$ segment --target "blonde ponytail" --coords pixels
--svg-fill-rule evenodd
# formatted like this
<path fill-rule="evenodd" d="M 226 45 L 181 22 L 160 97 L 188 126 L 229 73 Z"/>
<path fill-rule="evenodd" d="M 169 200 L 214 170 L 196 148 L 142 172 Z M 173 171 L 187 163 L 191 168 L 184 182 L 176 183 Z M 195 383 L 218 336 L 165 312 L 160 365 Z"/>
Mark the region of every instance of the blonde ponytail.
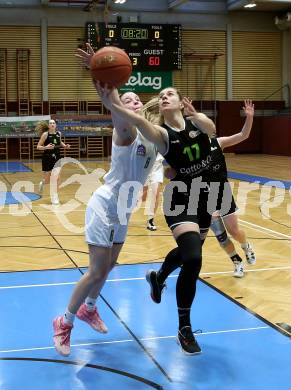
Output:
<path fill-rule="evenodd" d="M 40 137 L 44 132 L 45 132 L 49 130 L 49 126 L 47 122 L 45 121 L 42 121 L 38 122 L 36 126 L 36 130 L 39 134 Z"/>
<path fill-rule="evenodd" d="M 154 97 L 145 104 L 142 109 L 142 112 L 145 118 L 153 124 L 156 125 L 161 125 L 163 122 L 163 118 L 160 114 L 159 112 L 158 97 Z"/>

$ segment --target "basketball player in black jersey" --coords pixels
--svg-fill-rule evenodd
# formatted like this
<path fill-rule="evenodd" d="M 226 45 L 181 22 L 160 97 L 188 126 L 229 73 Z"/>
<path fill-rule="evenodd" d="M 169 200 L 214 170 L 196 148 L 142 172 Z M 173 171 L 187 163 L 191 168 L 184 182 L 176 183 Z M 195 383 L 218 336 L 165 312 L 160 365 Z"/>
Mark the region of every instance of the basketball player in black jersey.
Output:
<path fill-rule="evenodd" d="M 245 254 L 248 264 L 253 265 L 256 261 L 256 256 L 250 244 L 247 240 L 244 230 L 239 225 L 236 213 L 237 208 L 232 195 L 232 191 L 227 178 L 227 168 L 223 152 L 224 148 L 238 144 L 248 138 L 253 124 L 254 106 L 250 100 L 245 100 L 243 109 L 246 116 L 245 122 L 241 132 L 227 137 L 211 138 L 211 148 L 213 161 L 208 172 L 211 183 L 219 181 L 220 185 L 218 195 L 216 211 L 213 215 L 212 219 L 211 228 L 222 247 L 227 252 L 234 264 L 234 277 L 243 277 L 244 273 L 243 264 L 242 260 L 235 250 L 234 246 L 226 233 L 226 229 L 234 239 L 239 242 Z"/>
<path fill-rule="evenodd" d="M 228 231 L 240 244 L 245 253 L 248 264 L 255 264 L 256 260 L 255 253 L 247 241 L 245 232 L 239 227 L 236 212 L 237 208 L 233 197 L 231 188 L 227 178 L 227 167 L 223 153 L 223 149 L 237 144 L 248 138 L 252 127 L 254 112 L 254 106 L 250 100 L 246 100 L 243 109 L 246 116 L 245 122 L 241 132 L 227 137 L 211 138 L 211 150 L 212 162 L 208 170 L 203 175 L 205 181 L 209 182 L 209 187 L 210 193 L 216 205 L 216 211 L 213 213 L 211 227 L 218 241 L 228 254 L 235 265 L 234 277 L 243 277 L 243 265 L 242 260 L 237 253 L 233 244 L 228 236 L 224 226 L 225 225 Z M 170 251 L 158 272 L 151 270 L 148 274 L 148 278 L 151 285 L 151 294 L 153 301 L 160 304 L 162 291 L 165 285 L 165 281 L 169 274 L 182 265 L 182 261 L 177 258 Z M 175 177 L 177 172 L 172 168 L 166 168 L 165 176 L 171 179 Z M 201 235 L 202 242 L 205 240 L 207 233 L 206 229 Z"/>
<path fill-rule="evenodd" d="M 48 124 L 44 120 L 38 124 L 36 129 L 40 132 L 40 138 L 37 147 L 38 150 L 42 150 L 44 152 L 42 156 L 42 164 L 43 178 L 39 184 L 39 192 L 42 193 L 44 184 L 48 184 L 50 182 L 51 174 L 55 164 L 61 158 L 60 151 L 61 146 L 66 149 L 70 149 L 70 145 L 62 142 L 61 137 L 61 133 L 56 130 L 56 123 L 54 119 L 50 119 Z M 52 204 L 59 204 L 58 194 L 54 193 L 52 196 Z"/>
<path fill-rule="evenodd" d="M 172 232 L 178 246 L 170 252 L 171 257 L 182 259 L 182 266 L 177 281 L 176 292 L 179 320 L 178 342 L 185 353 L 191 355 L 200 353 L 201 349 L 196 341 L 191 328 L 190 313 L 196 290 L 196 284 L 202 264 L 200 230 L 207 231 L 212 217 L 207 211 L 208 186 L 201 182 L 201 175 L 211 164 L 211 153 L 209 136 L 215 133 L 215 125 L 208 117 L 201 113 L 197 113 L 188 101 L 183 99 L 175 88 L 169 87 L 160 92 L 158 101 L 160 113 L 162 117 L 162 126 L 154 125 L 144 118 L 138 116 L 115 104 L 110 102 L 118 92 L 114 89 L 110 90 L 104 87 L 101 91 L 103 101 L 106 96 L 109 101 L 107 105 L 115 113 L 138 127 L 149 140 L 156 144 L 158 150 L 171 167 L 175 169 L 177 173 L 175 180 L 170 182 L 166 187 L 164 194 L 164 212 L 166 221 Z M 185 105 L 192 114 L 187 118 L 183 118 L 182 111 Z"/>

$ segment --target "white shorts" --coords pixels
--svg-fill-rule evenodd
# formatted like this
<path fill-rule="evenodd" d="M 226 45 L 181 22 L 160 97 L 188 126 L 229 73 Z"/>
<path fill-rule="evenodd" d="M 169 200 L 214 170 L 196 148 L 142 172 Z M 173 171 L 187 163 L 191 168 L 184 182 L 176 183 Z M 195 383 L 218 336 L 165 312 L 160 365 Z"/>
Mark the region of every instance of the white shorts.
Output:
<path fill-rule="evenodd" d="M 163 161 L 156 160 L 156 161 L 153 166 L 151 172 L 150 172 L 146 181 L 145 186 L 149 186 L 150 184 L 159 183 L 163 183 L 164 177 L 164 168 L 162 162 Z"/>
<path fill-rule="evenodd" d="M 103 185 L 94 192 L 88 203 L 85 216 L 85 238 L 87 243 L 92 245 L 111 248 L 113 244 L 122 244 L 125 240 L 128 228 L 128 222 L 131 214 L 126 214 L 126 223 L 121 225 L 117 211 L 117 203 L 118 197 L 108 187 Z"/>

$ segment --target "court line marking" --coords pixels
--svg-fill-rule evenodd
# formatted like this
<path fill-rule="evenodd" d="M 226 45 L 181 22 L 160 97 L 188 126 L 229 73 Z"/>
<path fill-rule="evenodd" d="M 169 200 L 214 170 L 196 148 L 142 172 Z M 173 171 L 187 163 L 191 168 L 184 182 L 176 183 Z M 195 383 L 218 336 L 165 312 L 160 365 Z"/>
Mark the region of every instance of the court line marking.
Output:
<path fill-rule="evenodd" d="M 56 283 L 36 284 L 26 285 L 4 286 L 0 286 L 0 290 L 10 289 L 25 288 L 46 287 L 59 286 L 74 285 L 78 283 L 78 281 L 73 281 L 75 282 L 62 282 Z M 252 272 L 271 271 L 282 270 L 286 270 L 291 269 L 291 266 L 287 266 L 283 267 L 264 268 L 258 269 L 250 269 L 244 270 L 245 273 Z M 132 281 L 145 280 L 145 277 L 137 277 L 133 278 L 127 278 L 109 279 L 105 282 L 115 282 Z M 213 272 L 205 272 L 200 274 L 200 276 L 216 275 L 223 274 L 231 274 L 234 272 L 232 271 L 215 271 Z M 175 274 L 176 275 L 170 275 L 167 277 L 171 278 L 175 278 L 179 276 Z"/>
<path fill-rule="evenodd" d="M 59 286 L 69 285 L 73 285 L 79 283 L 76 281 L 72 282 L 65 282 L 55 283 L 39 284 L 27 285 L 9 286 L 0 286 L 0 289 L 6 289 L 27 288 L 42 287 Z"/>
<path fill-rule="evenodd" d="M 55 214 L 58 210 L 58 206 L 55 206 L 50 203 L 43 203 L 39 204 L 32 204 L 32 209 L 30 209 L 36 213 L 43 215 L 48 215 Z M 83 212 L 86 210 L 87 205 L 85 204 L 80 203 L 80 204 L 76 209 L 72 210 L 70 208 L 66 209 L 65 204 L 60 204 L 61 208 L 59 210 L 62 212 L 59 214 L 64 214 L 64 213 L 68 214 L 69 211 L 71 213 L 78 212 L 76 213 Z M 43 199 L 47 200 L 50 199 L 50 195 L 46 197 L 42 197 L 35 200 L 31 200 L 24 202 L 20 203 L 23 204 L 28 205 L 38 200 Z M 11 215 L 10 211 L 6 212 L 1 212 L 1 215 Z M 10 204 L 0 205 L 5 207 L 5 206 L 9 207 L 12 203 Z M 146 207 L 141 205 L 140 209 L 145 209 Z M 29 211 L 26 216 L 30 215 Z M 83 209 L 79 209 L 79 207 L 83 207 Z M 50 209 L 48 211 L 48 208 L 52 208 Z M 70 200 L 70 198 L 67 199 Z M 36 210 L 39 209 L 39 211 Z"/>
<path fill-rule="evenodd" d="M 240 219 L 239 218 L 239 222 L 243 222 L 244 224 L 248 225 L 255 230 L 262 230 L 270 235 L 274 237 L 279 236 L 290 239 L 291 241 L 291 236 L 276 231 L 253 223 Z"/>
<path fill-rule="evenodd" d="M 119 375 L 131 379 L 159 390 L 163 390 L 165 388 L 160 385 L 144 377 L 139 376 L 126 371 L 121 370 L 110 367 L 89 363 L 90 360 L 88 358 L 85 360 L 72 360 L 40 358 L 26 357 L 0 357 L 0 361 L 15 362 L 43 363 L 49 363 L 66 365 L 70 365 L 75 367 L 74 372 L 76 376 L 82 369 L 86 368 L 104 371 L 105 372 L 109 372 L 113 374 Z M 5 382 L 1 381 L 0 385 Z M 84 389 L 83 385 L 81 384 L 82 389 Z M 77 387 L 80 388 L 80 386 Z"/>
<path fill-rule="evenodd" d="M 215 334 L 233 333 L 238 332 L 244 332 L 260 330 L 265 329 L 273 329 L 269 326 L 259 326 L 257 327 L 244 328 L 236 329 L 222 330 L 216 331 L 204 332 L 195 334 L 195 336 L 199 336 Z M 118 340 L 98 342 L 93 343 L 89 343 L 71 344 L 71 347 L 79 347 L 99 345 L 110 344 L 124 343 L 129 342 L 134 342 L 134 339 L 127 339 L 123 340 Z M 20 349 L 0 350 L 0 353 L 25 352 L 29 351 L 46 350 L 54 349 L 54 346 L 50 346 L 48 347 L 44 347 L 26 348 Z M 142 338 L 138 339 L 141 341 L 150 341 L 154 340 L 167 339 L 176 338 L 176 335 L 162 336 Z"/>
<path fill-rule="evenodd" d="M 291 239 L 291 236 L 273 230 L 244 220 L 239 219 L 239 221 L 249 226 L 255 230 L 261 230 L 265 231 L 270 235 L 276 237 L 280 236 L 286 238 Z M 0 286 L 0 290 L 4 289 L 29 288 L 38 287 L 61 286 L 59 285 L 73 285 L 78 282 L 64 282 L 62 283 L 42 284 L 30 285 L 8 286 Z M 252 272 L 270 271 L 279 270 L 286 270 L 291 269 L 291 266 L 287 266 L 283 267 L 278 267 L 268 268 L 256 269 L 250 270 L 252 269 L 245 270 L 245 273 Z M 233 271 L 217 271 L 213 272 L 207 272 L 199 274 L 202 276 L 215 275 L 228 274 L 232 274 Z M 113 279 L 108 279 L 107 282 L 127 281 L 136 280 L 143 280 L 146 278 L 142 277 L 140 278 L 135 278 Z M 171 275 L 168 277 L 177 277 L 177 275 Z"/>

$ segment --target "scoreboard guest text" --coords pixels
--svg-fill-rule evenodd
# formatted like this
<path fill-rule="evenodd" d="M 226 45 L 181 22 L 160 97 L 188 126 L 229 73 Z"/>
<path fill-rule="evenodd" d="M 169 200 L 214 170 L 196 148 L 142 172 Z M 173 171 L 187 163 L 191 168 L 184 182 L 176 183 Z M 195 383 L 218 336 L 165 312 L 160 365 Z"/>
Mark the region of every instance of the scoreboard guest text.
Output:
<path fill-rule="evenodd" d="M 125 50 L 131 59 L 134 70 L 146 70 L 150 71 L 157 70 L 161 71 L 180 70 L 182 67 L 182 58 L 181 25 L 163 24 L 155 24 L 115 23 L 105 25 L 105 23 L 86 23 L 86 40 L 96 50 L 104 46 L 115 46 Z"/>

